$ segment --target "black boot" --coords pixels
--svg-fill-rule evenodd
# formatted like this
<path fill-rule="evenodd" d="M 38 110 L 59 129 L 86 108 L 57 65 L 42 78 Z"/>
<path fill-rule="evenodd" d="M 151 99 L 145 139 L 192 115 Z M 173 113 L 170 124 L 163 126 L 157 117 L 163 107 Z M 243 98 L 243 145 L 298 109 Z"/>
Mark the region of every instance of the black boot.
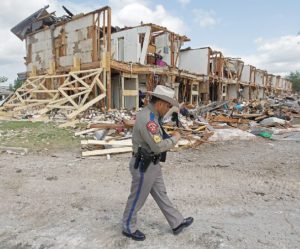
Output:
<path fill-rule="evenodd" d="M 171 230 L 173 230 L 173 234 L 176 235 L 178 235 L 183 229 L 184 228 L 185 228 L 191 225 L 192 224 L 194 219 L 191 217 L 187 217 L 189 218 L 185 218 L 183 222 L 177 227 L 173 229 Z"/>
<path fill-rule="evenodd" d="M 145 234 L 138 230 L 137 230 L 133 233 L 128 233 L 124 231 L 122 231 L 122 234 L 126 236 L 127 237 L 132 238 L 134 240 L 138 241 L 142 241 L 146 239 L 146 238 Z"/>

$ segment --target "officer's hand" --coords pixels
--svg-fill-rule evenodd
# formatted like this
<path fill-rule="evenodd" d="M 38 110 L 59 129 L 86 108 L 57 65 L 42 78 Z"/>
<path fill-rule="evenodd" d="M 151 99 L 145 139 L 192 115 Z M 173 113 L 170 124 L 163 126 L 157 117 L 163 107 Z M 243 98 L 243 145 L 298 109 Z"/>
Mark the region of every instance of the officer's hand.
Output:
<path fill-rule="evenodd" d="M 181 136 L 179 132 L 178 131 L 174 131 L 172 134 L 172 136 L 174 136 L 178 141 L 181 137 Z"/>

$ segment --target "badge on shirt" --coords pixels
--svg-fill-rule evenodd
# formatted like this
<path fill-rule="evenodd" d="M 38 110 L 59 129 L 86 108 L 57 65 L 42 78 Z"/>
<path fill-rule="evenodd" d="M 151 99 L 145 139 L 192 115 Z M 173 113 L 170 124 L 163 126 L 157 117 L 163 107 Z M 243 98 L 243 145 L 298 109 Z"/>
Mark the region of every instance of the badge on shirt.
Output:
<path fill-rule="evenodd" d="M 146 126 L 148 131 L 153 134 L 157 134 L 159 132 L 159 128 L 158 124 L 153 121 L 149 121 Z"/>
<path fill-rule="evenodd" d="M 153 138 L 155 143 L 158 143 L 162 141 L 162 139 L 160 135 L 154 135 Z"/>

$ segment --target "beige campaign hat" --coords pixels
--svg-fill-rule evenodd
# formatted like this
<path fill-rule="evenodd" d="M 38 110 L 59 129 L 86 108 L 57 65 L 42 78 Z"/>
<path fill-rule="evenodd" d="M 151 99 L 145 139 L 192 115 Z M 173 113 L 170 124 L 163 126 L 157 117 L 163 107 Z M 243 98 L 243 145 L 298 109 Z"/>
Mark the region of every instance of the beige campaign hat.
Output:
<path fill-rule="evenodd" d="M 149 91 L 148 92 L 149 94 L 169 103 L 173 106 L 179 106 L 179 104 L 175 97 L 175 91 L 172 89 L 163 85 L 157 85 L 153 92 Z"/>

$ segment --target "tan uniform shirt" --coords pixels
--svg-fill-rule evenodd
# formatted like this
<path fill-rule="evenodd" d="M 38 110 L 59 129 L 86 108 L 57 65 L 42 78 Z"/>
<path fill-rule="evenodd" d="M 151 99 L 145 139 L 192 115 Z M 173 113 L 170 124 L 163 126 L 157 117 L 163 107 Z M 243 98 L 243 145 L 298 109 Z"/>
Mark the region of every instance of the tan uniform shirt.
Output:
<path fill-rule="evenodd" d="M 143 148 L 147 149 L 148 152 L 153 152 L 154 154 L 158 154 L 166 151 L 174 147 L 178 140 L 176 137 L 171 137 L 163 140 L 163 132 L 159 124 L 159 114 L 155 111 L 154 107 L 151 103 L 143 108 L 137 115 L 136 122 L 133 131 L 132 140 L 134 153 L 137 153 L 139 145 Z"/>

